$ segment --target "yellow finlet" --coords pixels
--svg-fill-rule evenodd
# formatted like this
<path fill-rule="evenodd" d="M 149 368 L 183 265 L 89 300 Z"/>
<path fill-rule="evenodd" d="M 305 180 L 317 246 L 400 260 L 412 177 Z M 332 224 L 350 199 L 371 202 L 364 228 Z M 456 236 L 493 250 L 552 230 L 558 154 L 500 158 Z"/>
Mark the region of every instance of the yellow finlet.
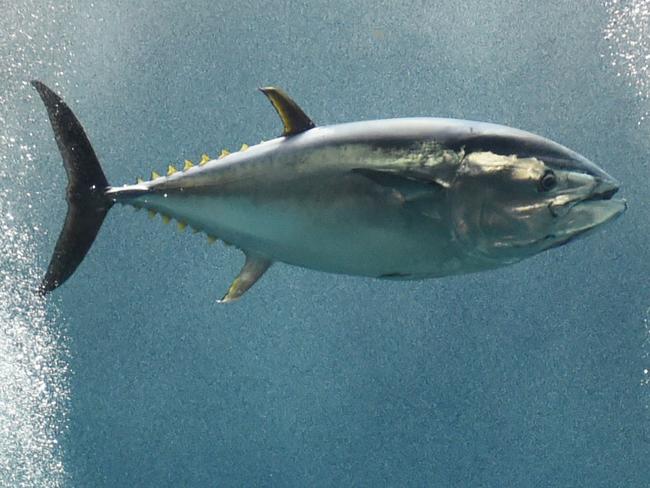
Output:
<path fill-rule="evenodd" d="M 141 177 L 137 177 L 136 180 L 136 184 L 140 184 L 144 183 L 144 181 Z"/>
<path fill-rule="evenodd" d="M 179 232 L 183 232 L 186 228 L 188 223 L 180 221 L 177 223 L 177 230 L 178 228 Z"/>
<path fill-rule="evenodd" d="M 157 215 L 157 212 L 153 210 L 148 210 L 148 216 L 151 220 L 152 219 Z"/>
<path fill-rule="evenodd" d="M 164 224 L 168 224 L 170 222 L 171 218 L 167 215 L 162 215 L 162 220 Z"/>
<path fill-rule="evenodd" d="M 167 169 L 167 175 L 170 176 L 176 173 L 177 171 L 177 170 L 173 165 L 169 165 Z"/>
<path fill-rule="evenodd" d="M 214 244 L 217 240 L 216 236 L 208 235 L 207 239 L 209 244 Z"/>
<path fill-rule="evenodd" d="M 210 157 L 206 154 L 202 154 L 201 159 L 199 164 L 202 165 L 206 164 L 209 160 L 210 162 Z"/>
<path fill-rule="evenodd" d="M 190 226 L 192 234 L 195 234 L 199 232 L 201 230 L 192 226 Z"/>
<path fill-rule="evenodd" d="M 230 151 L 223 149 L 221 152 L 219 157 L 220 159 L 225 157 L 229 155 L 230 153 Z"/>
<path fill-rule="evenodd" d="M 249 149 L 249 145 L 248 145 L 244 143 L 239 150 L 243 152 Z"/>
<path fill-rule="evenodd" d="M 189 160 L 185 160 L 184 163 L 183 171 L 186 171 L 194 166 L 194 164 Z"/>
<path fill-rule="evenodd" d="M 160 178 L 160 176 L 156 171 L 152 171 L 151 176 L 151 180 L 154 180 Z"/>

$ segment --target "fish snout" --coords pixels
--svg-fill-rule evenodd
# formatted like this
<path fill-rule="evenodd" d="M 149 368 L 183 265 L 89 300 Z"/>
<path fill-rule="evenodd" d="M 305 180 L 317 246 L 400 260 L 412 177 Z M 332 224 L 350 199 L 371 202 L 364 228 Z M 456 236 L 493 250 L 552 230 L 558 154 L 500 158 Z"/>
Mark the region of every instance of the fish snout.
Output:
<path fill-rule="evenodd" d="M 605 178 L 595 178 L 596 184 L 591 192 L 590 196 L 584 200 L 588 202 L 593 201 L 597 202 L 600 201 L 603 205 L 607 205 L 610 210 L 614 212 L 616 216 L 620 215 L 627 210 L 627 203 L 625 199 L 617 198 L 613 198 L 619 190 L 621 185 L 617 180 L 609 176 Z"/>
<path fill-rule="evenodd" d="M 609 176 L 604 178 L 601 177 L 595 178 L 596 185 L 594 187 L 591 193 L 590 199 L 610 200 L 620 189 L 620 184 L 617 180 Z"/>

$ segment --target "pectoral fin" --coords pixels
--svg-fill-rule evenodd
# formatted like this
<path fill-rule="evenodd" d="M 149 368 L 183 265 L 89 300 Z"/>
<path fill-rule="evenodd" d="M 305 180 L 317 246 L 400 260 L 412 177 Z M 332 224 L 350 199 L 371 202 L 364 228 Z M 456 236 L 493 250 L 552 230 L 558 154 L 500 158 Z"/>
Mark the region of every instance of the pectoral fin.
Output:
<path fill-rule="evenodd" d="M 384 187 L 389 188 L 400 193 L 405 201 L 411 201 L 440 194 L 445 188 L 435 180 L 419 174 L 411 172 L 399 172 L 381 169 L 356 168 L 351 171 L 365 177 L 377 184 Z"/>
<path fill-rule="evenodd" d="M 238 299 L 250 288 L 257 282 L 266 271 L 272 263 L 269 259 L 250 253 L 246 253 L 246 260 L 239 274 L 232 283 L 227 293 L 218 303 L 228 303 Z"/>
<path fill-rule="evenodd" d="M 274 87 L 265 87 L 259 89 L 269 100 L 275 109 L 281 119 L 284 126 L 283 136 L 290 136 L 306 131 L 315 127 L 315 125 L 312 121 L 303 111 L 286 93 L 279 89 Z"/>

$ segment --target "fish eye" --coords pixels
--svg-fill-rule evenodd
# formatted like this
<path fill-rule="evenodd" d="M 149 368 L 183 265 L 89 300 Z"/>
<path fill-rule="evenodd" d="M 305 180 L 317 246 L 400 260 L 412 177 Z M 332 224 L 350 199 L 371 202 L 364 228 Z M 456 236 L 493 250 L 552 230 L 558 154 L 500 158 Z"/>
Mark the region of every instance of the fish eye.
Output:
<path fill-rule="evenodd" d="M 551 170 L 547 170 L 539 180 L 538 183 L 538 189 L 542 192 L 546 192 L 552 190 L 557 184 L 557 179 L 555 173 Z"/>

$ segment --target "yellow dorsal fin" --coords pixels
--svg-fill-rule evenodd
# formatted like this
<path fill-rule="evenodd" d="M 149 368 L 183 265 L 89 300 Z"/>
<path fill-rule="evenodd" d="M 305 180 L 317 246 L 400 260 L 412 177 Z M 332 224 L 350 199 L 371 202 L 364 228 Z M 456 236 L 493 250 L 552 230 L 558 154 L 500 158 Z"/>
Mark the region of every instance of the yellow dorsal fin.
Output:
<path fill-rule="evenodd" d="M 249 145 L 248 145 L 244 143 L 244 145 L 243 143 L 240 149 L 241 152 L 245 151 L 249 149 Z"/>
<path fill-rule="evenodd" d="M 210 161 L 210 157 L 206 154 L 202 154 L 200 162 L 200 165 L 204 165 L 205 164 L 209 161 Z"/>
<path fill-rule="evenodd" d="M 183 170 L 186 171 L 194 166 L 194 164 L 189 160 L 185 160 Z"/>
<path fill-rule="evenodd" d="M 306 131 L 315 127 L 314 123 L 290 97 L 286 93 L 279 89 L 274 87 L 266 87 L 259 89 L 269 100 L 278 114 L 284 126 L 283 136 L 291 136 Z"/>
<path fill-rule="evenodd" d="M 151 220 L 152 219 L 156 216 L 157 212 L 153 210 L 148 210 L 148 216 Z"/>
<path fill-rule="evenodd" d="M 207 238 L 209 244 L 214 244 L 217 240 L 216 236 L 208 235 Z"/>
<path fill-rule="evenodd" d="M 162 215 L 162 220 L 164 224 L 168 224 L 170 222 L 171 218 L 167 215 Z"/>
<path fill-rule="evenodd" d="M 160 176 L 156 171 L 152 171 L 151 176 L 151 180 L 156 180 L 154 179 L 160 178 Z"/>
<path fill-rule="evenodd" d="M 223 149 L 220 154 L 219 158 L 223 158 L 229 155 L 230 153 L 230 151 Z"/>
<path fill-rule="evenodd" d="M 186 228 L 188 223 L 180 221 L 177 223 L 177 227 L 179 231 L 179 232 L 183 232 Z"/>
<path fill-rule="evenodd" d="M 169 165 L 167 169 L 167 175 L 170 176 L 176 173 L 177 171 L 177 170 L 173 165 Z"/>

